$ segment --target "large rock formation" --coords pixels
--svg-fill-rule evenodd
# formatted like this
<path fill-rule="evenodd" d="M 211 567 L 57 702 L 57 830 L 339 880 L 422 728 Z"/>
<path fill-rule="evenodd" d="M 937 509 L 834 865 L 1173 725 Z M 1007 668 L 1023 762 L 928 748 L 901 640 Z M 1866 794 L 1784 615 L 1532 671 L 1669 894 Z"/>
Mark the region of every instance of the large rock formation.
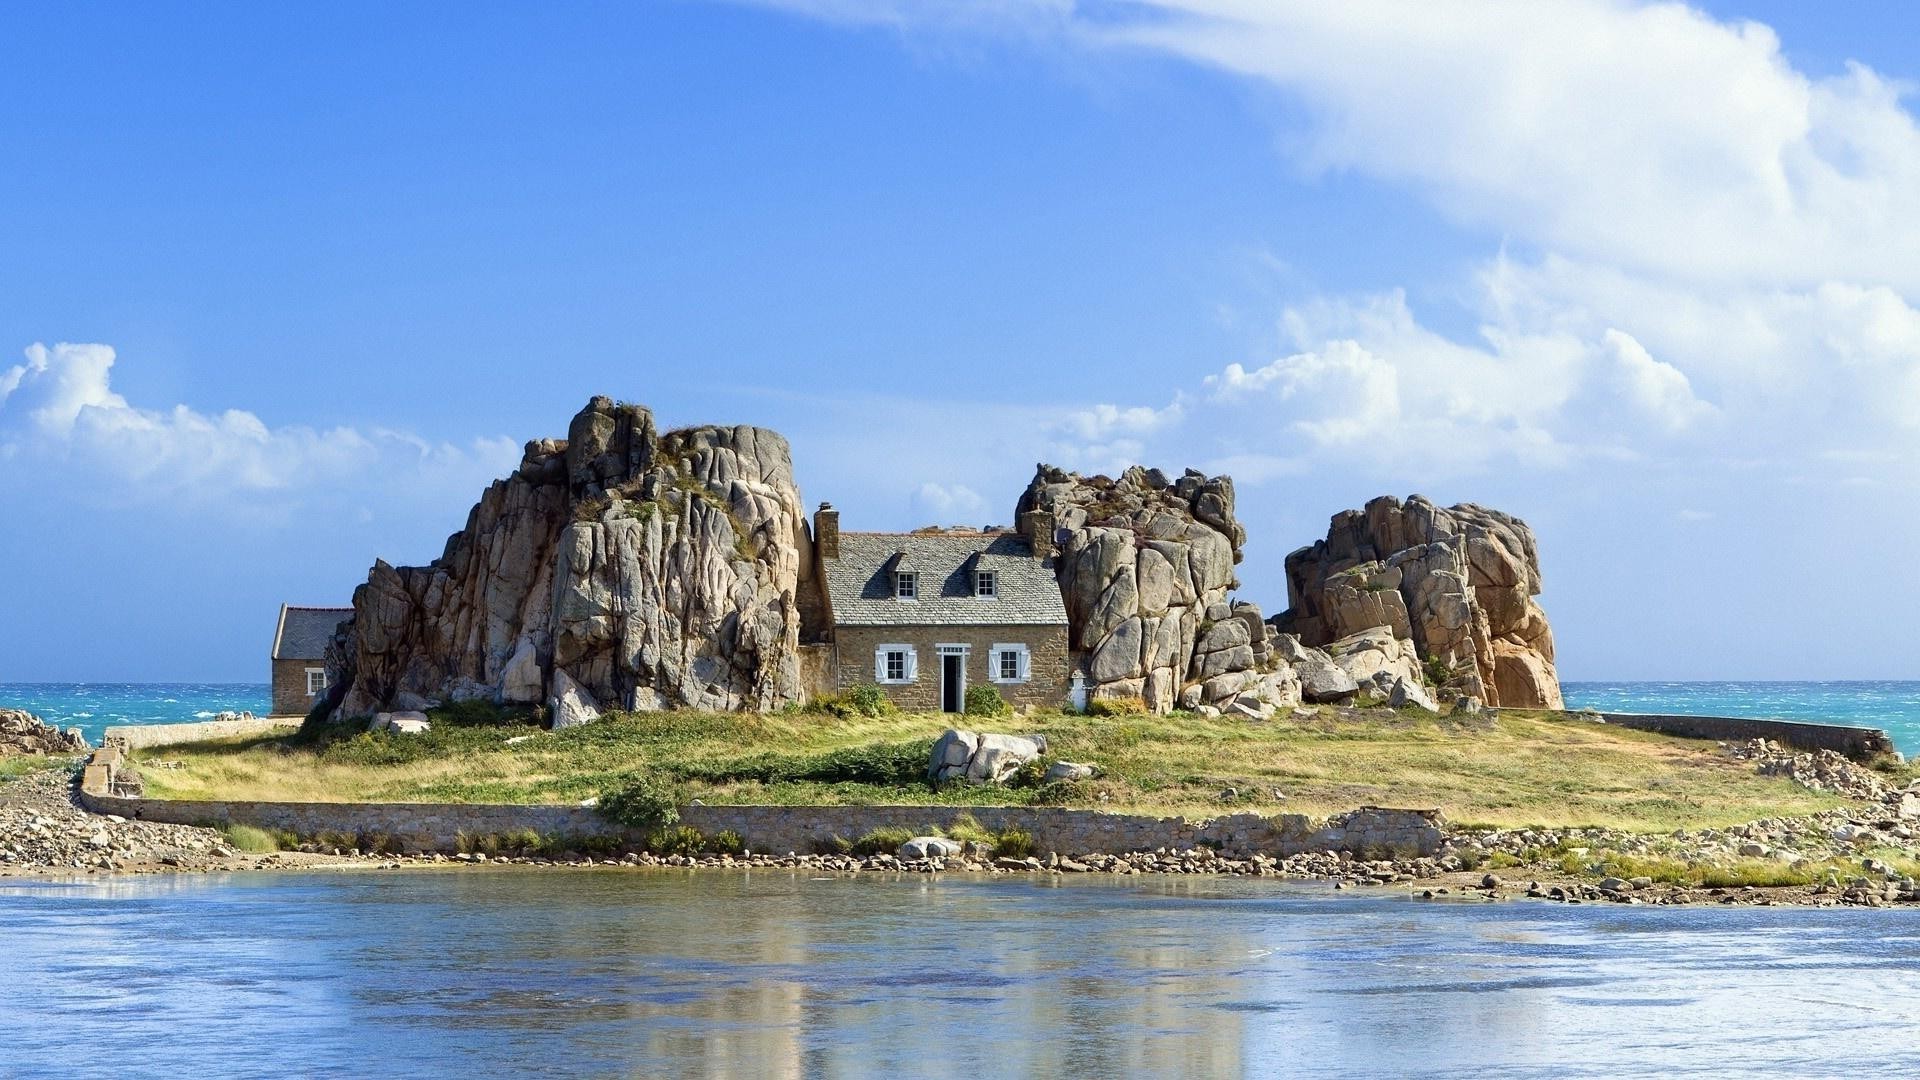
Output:
<path fill-rule="evenodd" d="M 355 716 L 442 700 L 484 698 L 506 703 L 544 703 L 564 722 L 582 722 L 604 708 L 769 709 L 801 697 L 798 651 L 801 579 L 813 565 L 787 442 L 775 432 L 753 427 L 697 427 L 660 434 L 648 409 L 597 397 L 573 419 L 566 439 L 531 441 L 515 474 L 490 486 L 437 560 L 425 567 L 394 567 L 379 561 L 353 597 L 354 616 L 337 637 L 328 659 L 341 696 L 337 715 Z"/>
<path fill-rule="evenodd" d="M 1297 635 L 1306 645 L 1323 646 L 1383 626 L 1393 638 L 1409 641 L 1421 659 L 1447 672 L 1444 688 L 1501 706 L 1560 708 L 1563 700 L 1554 666 L 1553 638 L 1544 613 L 1534 599 L 1542 587 L 1534 535 L 1524 521 L 1471 503 L 1443 509 L 1417 494 L 1404 502 L 1387 496 L 1333 516 L 1326 539 L 1291 553 L 1286 561 L 1290 609 L 1272 621 L 1277 630 Z"/>
<path fill-rule="evenodd" d="M 77 729 L 60 730 L 31 713 L 23 710 L 0 708 L 0 757 L 11 755 L 44 755 L 84 753 L 90 745 Z"/>
<path fill-rule="evenodd" d="M 1068 612 L 1072 647 L 1080 653 L 1095 697 L 1141 697 L 1153 710 L 1230 703 L 1242 695 L 1276 706 L 1298 702 L 1298 684 L 1289 668 L 1272 659 L 1258 607 L 1228 601 L 1246 532 L 1234 517 L 1234 490 L 1230 477 L 1208 477 L 1190 470 L 1174 481 L 1158 469 L 1130 468 L 1118 478 L 1086 477 L 1042 464 L 1018 504 L 1016 521 L 1038 550 L 1057 550 L 1056 569 Z"/>

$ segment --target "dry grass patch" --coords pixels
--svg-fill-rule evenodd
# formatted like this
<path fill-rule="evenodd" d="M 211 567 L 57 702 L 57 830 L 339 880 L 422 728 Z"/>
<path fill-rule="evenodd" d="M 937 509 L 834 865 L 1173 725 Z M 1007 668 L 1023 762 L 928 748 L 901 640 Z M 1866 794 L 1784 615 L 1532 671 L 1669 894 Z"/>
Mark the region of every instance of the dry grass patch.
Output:
<path fill-rule="evenodd" d="M 143 769 L 150 794 L 161 797 L 301 800 L 570 803 L 614 790 L 635 771 L 661 772 L 708 802 L 782 803 L 1055 804 L 1207 817 L 1230 811 L 1328 813 L 1368 804 L 1441 808 L 1454 821 L 1506 826 L 1606 826 L 1651 831 L 1726 825 L 1762 817 L 1808 814 L 1843 804 L 1778 778 L 1764 778 L 1719 753 L 1715 744 L 1617 728 L 1555 714 L 1504 713 L 1498 720 L 1438 718 L 1406 712 L 1322 710 L 1310 719 L 1260 722 L 1198 717 L 1040 715 L 991 721 L 990 729 L 1047 734 L 1052 758 L 1096 763 L 1102 778 L 1079 786 L 930 789 L 917 779 L 932 739 L 954 719 L 916 713 L 868 717 L 675 713 L 620 715 L 594 725 L 551 734 L 518 724 L 438 724 L 429 736 L 342 735 L 310 745 L 275 739 L 229 740 L 139 752 L 136 764 L 166 757 L 180 767 Z"/>

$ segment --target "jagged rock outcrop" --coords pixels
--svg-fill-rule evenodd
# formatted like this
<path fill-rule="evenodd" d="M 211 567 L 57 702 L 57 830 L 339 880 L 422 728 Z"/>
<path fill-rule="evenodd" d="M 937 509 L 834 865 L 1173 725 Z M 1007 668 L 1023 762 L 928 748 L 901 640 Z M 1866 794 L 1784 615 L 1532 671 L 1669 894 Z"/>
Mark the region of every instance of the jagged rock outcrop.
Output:
<path fill-rule="evenodd" d="M 650 410 L 597 397 L 572 420 L 567 438 L 530 441 L 516 473 L 490 485 L 438 560 L 425 567 L 395 567 L 379 561 L 353 597 L 354 614 L 328 652 L 342 716 L 366 715 L 415 700 L 489 699 L 505 703 L 546 703 L 561 722 L 584 722 L 603 708 L 769 709 L 800 698 L 798 595 L 813 563 L 786 440 L 775 432 L 755 427 L 699 427 L 659 433 Z"/>
<path fill-rule="evenodd" d="M 1404 501 L 1387 496 L 1333 516 L 1326 539 L 1291 553 L 1286 561 L 1290 609 L 1272 620 L 1276 630 L 1296 635 L 1308 646 L 1323 646 L 1382 627 L 1385 635 L 1410 643 L 1418 658 L 1449 673 L 1443 688 L 1496 706 L 1561 708 L 1562 698 L 1554 663 L 1553 637 L 1544 612 L 1534 599 L 1542 584 L 1532 529 L 1515 517 L 1469 503 L 1443 509 L 1417 494 Z"/>
<path fill-rule="evenodd" d="M 1018 504 L 1015 521 L 1037 550 L 1057 551 L 1056 571 L 1066 603 L 1073 647 L 1083 655 L 1085 671 L 1095 697 L 1141 697 L 1155 711 L 1229 703 L 1243 695 L 1275 707 L 1298 702 L 1298 684 L 1289 669 L 1272 661 L 1260 610 L 1252 604 L 1228 602 L 1246 533 L 1234 516 L 1234 490 L 1230 477 L 1207 477 L 1191 469 L 1175 481 L 1158 469 L 1130 468 L 1118 478 L 1084 477 L 1042 464 Z"/>
<path fill-rule="evenodd" d="M 44 755 L 84 753 L 90 745 L 77 729 L 61 730 L 27 711 L 14 709 L 0 709 L 0 756 L 17 755 Z"/>

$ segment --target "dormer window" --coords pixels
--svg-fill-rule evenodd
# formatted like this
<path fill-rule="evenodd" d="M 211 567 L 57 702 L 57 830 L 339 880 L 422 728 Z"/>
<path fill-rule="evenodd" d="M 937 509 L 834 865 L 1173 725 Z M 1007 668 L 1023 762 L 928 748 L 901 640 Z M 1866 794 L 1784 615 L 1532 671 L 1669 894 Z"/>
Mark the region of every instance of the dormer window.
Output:
<path fill-rule="evenodd" d="M 902 600 L 912 600 L 917 599 L 917 574 L 911 571 L 900 571 L 895 573 L 895 598 Z"/>
<path fill-rule="evenodd" d="M 981 569 L 975 571 L 974 577 L 975 591 L 975 596 L 981 598 L 992 598 L 997 596 L 997 572 L 992 570 Z"/>

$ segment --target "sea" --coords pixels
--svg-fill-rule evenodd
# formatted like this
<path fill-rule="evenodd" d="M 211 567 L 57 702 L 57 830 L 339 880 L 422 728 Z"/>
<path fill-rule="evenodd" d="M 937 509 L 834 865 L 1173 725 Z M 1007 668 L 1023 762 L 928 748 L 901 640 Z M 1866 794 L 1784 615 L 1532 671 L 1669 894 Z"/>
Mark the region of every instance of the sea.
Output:
<path fill-rule="evenodd" d="M 1562 686 L 1568 707 L 1607 711 L 1770 718 L 1877 727 L 1887 730 L 1905 754 L 1920 753 L 1920 681 L 1699 682 L 1571 682 Z M 270 697 L 268 684 L 184 683 L 0 683 L 0 707 L 24 708 L 59 726 L 78 726 L 96 743 L 106 726 L 187 722 L 209 719 L 223 711 L 268 713 Z"/>

